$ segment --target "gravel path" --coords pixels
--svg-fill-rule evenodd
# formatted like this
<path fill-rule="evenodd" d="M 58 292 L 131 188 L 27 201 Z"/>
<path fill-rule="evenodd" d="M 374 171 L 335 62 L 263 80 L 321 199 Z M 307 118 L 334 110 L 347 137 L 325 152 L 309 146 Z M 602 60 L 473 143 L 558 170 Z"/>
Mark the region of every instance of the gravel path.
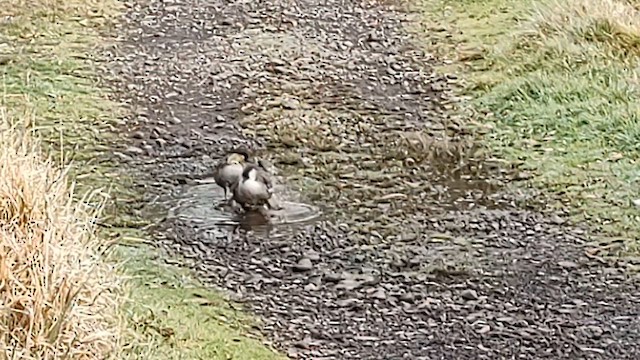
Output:
<path fill-rule="evenodd" d="M 269 234 L 205 227 L 196 220 L 177 218 L 162 220 L 156 232 L 159 245 L 184 258 L 206 281 L 231 291 L 265 320 L 262 331 L 292 358 L 313 359 L 640 359 L 640 294 L 637 279 L 585 256 L 592 253 L 585 230 L 564 226 L 562 219 L 515 208 L 513 199 L 499 190 L 512 175 L 498 170 L 466 138 L 464 124 L 449 114 L 457 99 L 450 93 L 457 79 L 435 75 L 429 67 L 436 61 L 416 47 L 403 25 L 410 17 L 387 4 L 368 1 L 275 0 L 271 1 L 174 0 L 168 1 L 129 1 L 118 46 L 106 52 L 105 74 L 133 114 L 124 122 L 122 147 L 113 153 L 123 167 L 136 173 L 148 199 L 173 197 L 185 188 L 185 174 L 205 175 L 227 149 L 243 143 L 273 162 L 284 185 L 299 192 L 302 200 L 327 208 L 324 220 Z"/>

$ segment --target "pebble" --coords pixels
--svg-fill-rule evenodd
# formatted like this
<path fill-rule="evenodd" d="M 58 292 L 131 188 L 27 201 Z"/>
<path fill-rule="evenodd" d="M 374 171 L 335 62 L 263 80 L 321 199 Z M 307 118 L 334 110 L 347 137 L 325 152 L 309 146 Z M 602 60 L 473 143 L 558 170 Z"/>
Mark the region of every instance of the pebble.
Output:
<path fill-rule="evenodd" d="M 298 261 L 296 265 L 294 265 L 294 270 L 302 272 L 308 271 L 312 269 L 313 269 L 313 264 L 311 260 L 307 258 L 303 258 Z"/>
<path fill-rule="evenodd" d="M 320 254 L 314 251 L 306 251 L 308 252 L 304 252 L 303 255 L 306 259 L 307 258 L 312 261 L 319 261 L 320 259 Z"/>
<path fill-rule="evenodd" d="M 564 268 L 571 269 L 577 268 L 578 266 L 579 265 L 575 262 L 571 261 L 562 261 L 558 262 L 558 265 Z"/>
<path fill-rule="evenodd" d="M 130 146 L 124 151 L 131 154 L 140 155 L 145 154 L 145 150 L 142 149 L 138 147 L 132 146 Z"/>
<path fill-rule="evenodd" d="M 468 300 L 477 300 L 478 298 L 477 292 L 475 290 L 471 289 L 465 289 L 460 294 L 463 299 Z"/>

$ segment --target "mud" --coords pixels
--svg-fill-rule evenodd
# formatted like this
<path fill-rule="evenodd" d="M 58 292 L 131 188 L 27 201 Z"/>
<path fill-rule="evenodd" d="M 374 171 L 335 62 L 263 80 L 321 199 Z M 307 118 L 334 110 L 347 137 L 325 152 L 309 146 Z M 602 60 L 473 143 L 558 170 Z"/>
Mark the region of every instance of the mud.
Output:
<path fill-rule="evenodd" d="M 121 147 L 112 153 L 124 171 L 135 176 L 145 199 L 142 214 L 158 222 L 153 232 L 158 245 L 196 270 L 203 280 L 231 292 L 265 321 L 261 331 L 291 357 L 307 359 L 473 359 L 526 358 L 636 359 L 640 354 L 637 280 L 618 268 L 604 265 L 584 255 L 590 239 L 585 230 L 564 225 L 564 220 L 514 207 L 522 200 L 504 191 L 503 185 L 522 175 L 498 166 L 475 143 L 455 110 L 459 100 L 453 95 L 459 79 L 436 74 L 430 67 L 438 60 L 421 51 L 403 25 L 412 15 L 387 2 L 298 0 L 253 2 L 208 0 L 132 1 L 119 29 L 121 43 L 105 52 L 104 77 L 130 109 L 131 115 L 123 121 Z M 274 164 L 282 200 L 287 206 L 287 216 L 270 225 L 252 216 L 239 217 L 215 208 L 222 192 L 203 180 L 227 150 L 243 144 Z"/>

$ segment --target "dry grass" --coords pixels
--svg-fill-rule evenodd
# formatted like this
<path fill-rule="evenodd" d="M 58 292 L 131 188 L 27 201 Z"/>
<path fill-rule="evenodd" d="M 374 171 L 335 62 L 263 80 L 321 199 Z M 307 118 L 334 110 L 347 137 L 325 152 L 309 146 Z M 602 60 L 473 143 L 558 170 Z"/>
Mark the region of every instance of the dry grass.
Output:
<path fill-rule="evenodd" d="M 120 298 L 116 292 L 121 285 L 113 268 L 105 263 L 101 253 L 104 249 L 94 235 L 94 223 L 101 206 L 95 206 L 95 193 L 87 196 L 80 202 L 73 201 L 73 187 L 68 186 L 65 172 L 41 155 L 38 143 L 31 140 L 29 136 L 4 125 L 0 134 L 0 348 L 5 359 L 103 359 L 118 349 L 120 330 L 118 315 Z"/>
<path fill-rule="evenodd" d="M 567 38 L 571 42 L 580 44 L 594 44 L 607 46 L 610 50 L 620 54 L 631 54 L 636 55 L 640 54 L 640 12 L 638 8 L 640 2 L 633 0 L 580 0 L 562 1 L 554 0 L 535 7 L 531 18 L 537 32 L 547 38 L 557 36 Z"/>
<path fill-rule="evenodd" d="M 186 280 L 193 276 L 166 266 L 151 248 L 138 244 L 133 247 L 122 246 L 128 236 L 144 237 L 138 229 L 145 220 L 135 213 L 139 205 L 139 188 L 134 187 L 130 177 L 104 156 L 113 140 L 120 140 L 115 128 L 124 109 L 107 99 L 106 90 L 98 87 L 93 48 L 107 46 L 113 29 L 108 26 L 117 19 L 123 3 L 116 0 L 2 0 L 0 8 L 0 108 L 6 111 L 5 117 L 37 134 L 40 144 L 25 143 L 10 132 L 0 132 L 1 160 L 13 164 L 0 171 L 15 172 L 14 180 L 1 173 L 0 190 L 30 181 L 32 186 L 11 190 L 17 200 L 9 203 L 8 214 L 15 214 L 15 208 L 29 209 L 29 215 L 18 215 L 28 222 L 32 217 L 32 232 L 47 234 L 46 243 L 32 243 L 39 239 L 28 232 L 10 244 L 17 250 L 0 250 L 0 254 L 9 253 L 20 262 L 6 264 L 11 271 L 25 270 L 6 287 L 0 281 L 0 358 L 48 359 L 53 358 L 105 358 L 110 349 L 114 350 L 111 359 L 282 359 L 259 341 L 244 336 L 250 320 L 234 309 L 215 292 Z M 100 248 L 91 234 L 91 219 L 99 209 L 80 204 L 71 205 L 71 191 L 65 192 L 64 177 L 76 180 L 75 193 L 84 193 L 83 189 L 110 189 L 101 220 L 100 237 L 120 242 L 106 261 L 114 260 L 120 263 L 119 272 L 126 280 L 123 292 L 128 298 L 120 308 L 111 289 L 119 286 L 116 272 L 99 261 Z M 40 162 L 35 154 L 39 147 L 55 161 Z M 118 345 L 117 314 L 122 315 L 124 332 Z M 54 170 L 57 163 L 66 165 L 65 175 Z M 27 280 L 46 284 L 36 287 L 27 286 Z M 18 281 L 26 283 L 24 287 L 14 286 Z M 33 266 L 24 263 L 33 257 Z M 41 254 L 34 258 L 29 251 Z M 22 302 L 13 302 L 19 295 Z"/>

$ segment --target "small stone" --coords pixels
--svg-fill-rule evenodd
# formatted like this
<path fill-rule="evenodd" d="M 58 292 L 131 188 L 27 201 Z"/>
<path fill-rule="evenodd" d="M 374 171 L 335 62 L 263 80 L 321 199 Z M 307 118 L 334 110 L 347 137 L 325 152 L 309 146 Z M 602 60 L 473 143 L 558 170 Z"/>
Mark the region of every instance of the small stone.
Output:
<path fill-rule="evenodd" d="M 515 179 L 516 180 L 520 181 L 529 179 L 533 177 L 533 174 L 530 173 L 525 171 L 521 171 L 516 174 Z"/>
<path fill-rule="evenodd" d="M 478 298 L 477 292 L 475 290 L 471 289 L 466 289 L 461 292 L 461 297 L 466 300 L 477 300 Z"/>
<path fill-rule="evenodd" d="M 291 348 L 287 350 L 287 357 L 294 359 L 296 359 L 300 357 L 299 351 L 294 348 Z"/>
<path fill-rule="evenodd" d="M 300 106 L 300 102 L 296 99 L 285 99 L 287 100 L 283 100 L 282 103 L 283 108 L 287 109 L 292 110 L 298 109 Z"/>
<path fill-rule="evenodd" d="M 565 219 L 564 219 L 559 216 L 555 214 L 551 216 L 550 220 L 554 223 L 558 225 L 560 225 L 564 223 L 565 221 Z"/>
<path fill-rule="evenodd" d="M 336 301 L 336 305 L 337 305 L 340 307 L 351 307 L 359 305 L 360 301 L 357 299 L 346 299 L 344 300 L 340 300 Z"/>
<path fill-rule="evenodd" d="M 484 334 L 488 333 L 491 329 L 489 325 L 485 325 L 476 331 L 480 334 Z"/>
<path fill-rule="evenodd" d="M 596 339 L 600 339 L 603 334 L 604 334 L 604 330 L 600 327 L 599 326 L 591 325 L 592 326 L 587 326 L 585 329 L 590 338 Z"/>
<path fill-rule="evenodd" d="M 375 299 L 384 300 L 388 297 L 387 296 L 384 289 L 382 288 L 378 288 L 374 293 L 370 295 L 370 297 Z"/>
<path fill-rule="evenodd" d="M 293 269 L 300 272 L 308 271 L 312 269 L 313 268 L 313 264 L 311 260 L 307 258 L 301 258 L 296 265 L 294 265 Z"/>
<path fill-rule="evenodd" d="M 312 261 L 318 261 L 320 260 L 320 256 L 317 252 L 313 251 L 308 251 L 303 254 L 304 257 L 309 259 Z"/>
<path fill-rule="evenodd" d="M 124 151 L 128 153 L 141 155 L 145 153 L 146 152 L 142 149 L 138 147 L 132 146 L 130 146 Z"/>
<path fill-rule="evenodd" d="M 559 264 L 558 265 L 564 268 L 568 268 L 566 269 L 573 268 L 577 268 L 578 266 L 578 264 L 572 261 L 561 261 L 557 263 Z"/>
<path fill-rule="evenodd" d="M 399 298 L 400 300 L 406 302 L 413 303 L 415 300 L 415 295 L 412 293 L 404 293 L 399 296 Z"/>
<path fill-rule="evenodd" d="M 345 279 L 341 281 L 336 285 L 336 289 L 351 291 L 361 286 L 363 282 L 350 279 Z"/>
<path fill-rule="evenodd" d="M 334 273 L 326 273 L 324 276 L 324 281 L 329 282 L 335 282 L 333 283 L 340 281 L 342 278 L 340 274 Z"/>

